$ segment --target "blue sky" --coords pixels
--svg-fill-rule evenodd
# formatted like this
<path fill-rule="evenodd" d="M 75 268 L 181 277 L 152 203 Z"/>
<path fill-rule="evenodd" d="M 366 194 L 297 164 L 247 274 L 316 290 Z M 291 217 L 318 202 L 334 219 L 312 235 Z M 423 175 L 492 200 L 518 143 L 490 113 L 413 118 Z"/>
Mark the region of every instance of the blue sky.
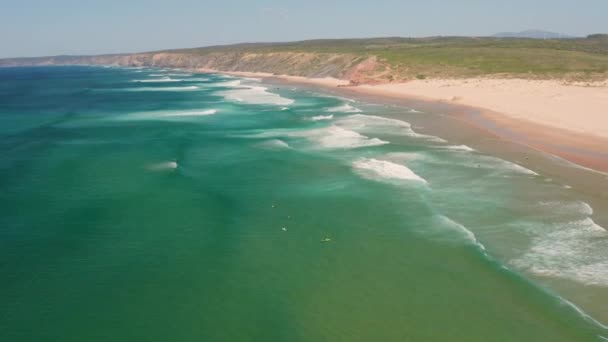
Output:
<path fill-rule="evenodd" d="M 0 0 L 0 57 L 11 57 L 68 54 L 91 54 L 146 51 L 171 48 L 191 47 L 242 42 L 285 41 L 318 38 L 371 37 L 380 36 L 487 35 L 503 31 L 516 31 L 537 28 L 574 35 L 583 35 L 600 32 L 608 32 L 608 0 L 513 0 L 509 1 L 481 0 L 440 1 L 376 0 L 372 1 L 348 0 L 249 0 L 164 0 Z"/>

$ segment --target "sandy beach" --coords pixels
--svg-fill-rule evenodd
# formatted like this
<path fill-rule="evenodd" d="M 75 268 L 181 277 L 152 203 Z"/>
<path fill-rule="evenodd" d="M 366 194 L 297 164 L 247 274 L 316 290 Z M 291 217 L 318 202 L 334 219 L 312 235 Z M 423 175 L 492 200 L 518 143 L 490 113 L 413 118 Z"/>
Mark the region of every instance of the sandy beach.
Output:
<path fill-rule="evenodd" d="M 243 77 L 271 78 L 285 82 L 329 89 L 345 94 L 372 97 L 377 99 L 392 100 L 420 110 L 440 110 L 468 123 L 473 126 L 515 143 L 522 144 L 564 159 L 581 166 L 602 172 L 608 172 L 608 81 L 591 83 L 567 83 L 559 81 L 510 79 L 414 80 L 406 83 L 348 86 L 349 81 L 332 78 L 311 78 L 265 73 L 243 72 L 229 72 L 225 74 Z M 199 70 L 203 72 L 218 72 L 213 70 Z"/>

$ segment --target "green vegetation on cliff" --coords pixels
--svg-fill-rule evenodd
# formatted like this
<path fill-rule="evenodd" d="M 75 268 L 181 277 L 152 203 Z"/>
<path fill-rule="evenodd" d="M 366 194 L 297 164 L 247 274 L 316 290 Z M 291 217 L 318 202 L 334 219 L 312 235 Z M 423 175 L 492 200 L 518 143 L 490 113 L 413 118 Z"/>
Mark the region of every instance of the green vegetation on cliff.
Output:
<path fill-rule="evenodd" d="M 0 60 L 0 65 L 105 64 L 212 69 L 224 71 L 247 71 L 315 77 L 330 76 L 360 82 L 382 82 L 429 78 L 498 77 L 513 77 L 533 79 L 600 80 L 608 79 L 608 34 L 595 34 L 584 38 L 540 40 L 536 39 L 480 37 L 383 38 L 361 39 L 318 40 L 284 43 L 262 43 L 173 50 L 124 55 L 90 56 L 68 56 L 26 59 Z"/>
<path fill-rule="evenodd" d="M 438 37 L 426 38 L 385 38 L 363 39 L 317 40 L 288 43 L 263 43 L 176 50 L 170 52 L 204 55 L 214 53 L 255 54 L 284 53 L 312 53 L 324 55 L 340 54 L 362 56 L 376 56 L 380 64 L 388 66 L 393 79 L 409 79 L 417 77 L 452 77 L 497 76 L 533 78 L 604 79 L 608 77 L 608 35 L 597 34 L 584 38 L 543 40 L 535 39 L 507 38 Z"/>

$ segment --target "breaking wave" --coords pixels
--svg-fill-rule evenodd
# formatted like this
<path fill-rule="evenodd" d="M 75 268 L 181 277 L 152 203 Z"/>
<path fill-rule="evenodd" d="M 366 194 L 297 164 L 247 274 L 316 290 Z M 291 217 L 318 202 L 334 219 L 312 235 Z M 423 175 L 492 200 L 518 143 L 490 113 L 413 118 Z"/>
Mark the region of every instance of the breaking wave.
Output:
<path fill-rule="evenodd" d="M 428 184 L 426 180 L 415 173 L 406 166 L 383 160 L 363 158 L 353 162 L 352 167 L 361 175 L 366 178 L 374 180 L 404 180 L 420 182 L 426 184 Z"/>

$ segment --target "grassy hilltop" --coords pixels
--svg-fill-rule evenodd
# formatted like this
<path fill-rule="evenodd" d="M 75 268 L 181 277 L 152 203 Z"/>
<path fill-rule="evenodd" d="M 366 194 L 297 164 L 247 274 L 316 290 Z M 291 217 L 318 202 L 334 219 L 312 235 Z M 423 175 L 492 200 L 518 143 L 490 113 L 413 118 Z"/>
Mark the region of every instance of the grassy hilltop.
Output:
<path fill-rule="evenodd" d="M 329 76 L 350 80 L 355 83 L 374 83 L 429 78 L 514 77 L 531 79 L 598 80 L 608 79 L 608 35 L 599 34 L 582 38 L 542 40 L 521 38 L 463 37 L 396 38 L 317 40 L 286 43 L 262 43 L 160 51 L 134 54 L 95 56 L 67 56 L 0 60 L 0 66 L 75 64 L 105 64 L 189 68 L 203 68 L 224 71 L 247 71 L 315 77 Z"/>
<path fill-rule="evenodd" d="M 386 67 L 390 69 L 390 76 L 396 79 L 451 77 L 500 76 L 532 78 L 601 79 L 608 78 L 608 35 L 593 35 L 586 38 L 542 40 L 537 39 L 503 38 L 436 37 L 430 38 L 385 38 L 363 39 L 317 40 L 288 43 L 271 43 L 249 44 L 191 49 L 172 50 L 177 53 L 188 53 L 204 55 L 222 53 L 251 54 L 286 53 L 314 53 L 320 56 L 343 55 L 352 55 L 365 58 L 374 56 L 378 58 L 378 68 Z"/>

